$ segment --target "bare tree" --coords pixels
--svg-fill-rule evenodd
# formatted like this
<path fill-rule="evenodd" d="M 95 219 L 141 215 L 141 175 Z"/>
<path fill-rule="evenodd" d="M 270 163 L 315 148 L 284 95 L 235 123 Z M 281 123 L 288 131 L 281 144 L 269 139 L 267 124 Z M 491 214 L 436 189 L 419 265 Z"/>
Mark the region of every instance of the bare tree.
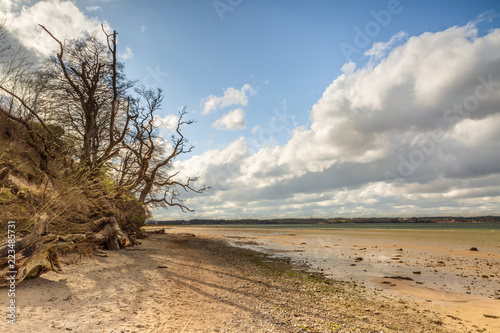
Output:
<path fill-rule="evenodd" d="M 40 159 L 40 168 L 31 174 L 25 173 L 26 178 L 44 178 L 44 190 L 30 193 L 29 198 L 13 186 L 10 172 L 14 170 L 19 177 L 24 171 L 0 160 L 0 187 L 9 187 L 8 191 L 20 202 L 32 205 L 35 214 L 23 230 L 30 231 L 30 236 L 22 239 L 15 245 L 23 259 L 18 271 L 23 271 L 22 277 L 37 276 L 48 270 L 57 270 L 57 250 L 59 246 L 71 246 L 81 242 L 96 244 L 112 249 L 129 246 L 134 240 L 132 233 L 140 234 L 139 230 L 145 221 L 146 207 L 177 207 L 184 211 L 191 211 L 180 198 L 180 191 L 203 193 L 207 187 L 195 187 L 196 177 L 181 178 L 180 172 L 173 170 L 173 163 L 182 154 L 190 153 L 193 148 L 182 133 L 182 128 L 194 122 L 185 119 L 186 109 L 180 111 L 170 139 L 165 141 L 160 137 L 156 113 L 160 110 L 164 96 L 161 90 L 138 88 L 133 96 L 130 90 L 135 84 L 125 77 L 123 67 L 117 60 L 117 33 L 104 33 L 106 42 L 102 42 L 95 36 L 87 36 L 82 39 L 62 42 L 43 26 L 39 26 L 60 46 L 57 52 L 43 67 L 22 66 L 22 51 L 0 44 L 0 111 L 0 139 L 4 141 L 10 125 L 18 132 L 13 140 L 20 138 L 37 153 L 38 159 L 29 154 L 15 154 L 11 148 L 7 154 L 0 154 L 2 160 L 5 156 L 27 164 Z M 6 271 L 6 262 L 0 262 L 0 287 Z M 116 184 L 113 185 L 107 172 L 110 168 L 115 170 Z M 8 252 L 9 244 L 2 244 L 0 253 Z M 61 160 L 67 168 L 58 168 Z M 23 151 L 27 151 L 26 146 L 19 144 Z M 54 192 L 50 196 L 46 192 L 50 189 Z"/>
<path fill-rule="evenodd" d="M 62 42 L 44 26 L 39 25 L 59 46 L 56 56 L 52 57 L 43 69 L 26 76 L 32 83 L 13 84 L 14 80 L 6 78 L 4 85 L 0 80 L 0 89 L 10 98 L 9 103 L 1 103 L 0 112 L 24 125 L 36 143 L 44 162 L 51 153 L 49 145 L 62 135 L 72 156 L 82 173 L 88 176 L 90 171 L 96 176 L 100 174 L 103 166 L 119 169 L 118 185 L 120 194 L 127 191 L 136 197 L 141 204 L 152 207 L 163 206 L 177 206 L 183 211 L 191 211 L 180 198 L 179 190 L 202 193 L 206 187 L 195 188 L 196 176 L 181 180 L 179 173 L 172 171 L 172 164 L 179 155 L 191 152 L 193 148 L 181 132 L 183 126 L 192 124 L 192 120 L 185 120 L 186 110 L 181 111 L 170 141 L 164 141 L 158 135 L 157 115 L 164 97 L 162 91 L 142 87 L 135 90 L 137 98 L 131 98 L 129 91 L 135 83 L 125 78 L 122 64 L 117 61 L 117 33 L 108 34 L 102 26 L 107 43 L 103 43 L 95 36 L 89 35 L 82 39 Z M 41 87 L 29 95 L 15 87 Z M 10 65 L 10 76 L 21 77 L 18 67 Z M 34 122 L 46 130 L 44 135 L 32 129 Z M 101 185 L 101 193 L 97 195 L 110 197 Z"/>
<path fill-rule="evenodd" d="M 107 45 L 100 42 L 96 36 L 88 36 L 81 40 L 73 40 L 62 44 L 46 27 L 40 26 L 59 44 L 59 51 L 43 74 L 43 80 L 47 85 L 47 89 L 50 93 L 47 99 L 60 102 L 54 106 L 58 109 L 56 121 L 63 126 L 68 136 L 72 136 L 79 145 L 76 153 L 80 163 L 86 169 L 99 169 L 105 163 L 118 153 L 122 142 L 128 130 L 131 117 L 127 90 L 133 86 L 133 82 L 126 79 L 123 73 L 123 65 L 117 62 L 117 33 L 108 34 L 103 30 L 106 35 Z"/>
<path fill-rule="evenodd" d="M 145 206 L 154 207 L 178 207 L 184 212 L 193 210 L 186 206 L 179 196 L 179 189 L 188 192 L 201 193 L 208 189 L 204 186 L 195 189 L 194 184 L 198 179 L 194 177 L 189 177 L 182 181 L 179 176 L 179 171 L 172 171 L 172 164 L 178 156 L 191 152 L 194 147 L 190 144 L 181 131 L 183 126 L 192 124 L 193 120 L 185 120 L 186 107 L 180 111 L 174 131 L 169 141 L 164 141 L 159 134 L 159 126 L 157 122 L 156 113 L 161 107 L 164 96 L 161 89 L 152 90 L 142 87 L 135 90 L 139 97 L 131 104 L 135 115 L 131 120 L 132 127 L 128 133 L 124 142 L 126 149 L 120 157 L 118 165 L 119 169 L 117 183 L 121 186 L 128 189 L 137 196 L 139 202 Z"/>

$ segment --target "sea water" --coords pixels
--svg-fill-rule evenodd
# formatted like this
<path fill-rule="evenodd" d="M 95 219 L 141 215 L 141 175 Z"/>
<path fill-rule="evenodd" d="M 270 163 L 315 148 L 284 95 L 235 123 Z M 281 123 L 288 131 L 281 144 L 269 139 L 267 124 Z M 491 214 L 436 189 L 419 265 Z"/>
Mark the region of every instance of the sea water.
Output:
<path fill-rule="evenodd" d="M 185 226 L 173 228 L 196 234 L 210 234 L 224 237 L 233 245 L 264 252 L 277 256 L 286 256 L 297 262 L 309 264 L 312 270 L 319 271 L 334 279 L 367 283 L 373 283 L 387 276 L 401 276 L 410 277 L 419 283 L 418 287 L 441 291 L 495 298 L 500 282 L 500 223 L 404 223 L 399 224 L 359 223 L 339 224 L 235 225 L 200 226 Z M 476 247 L 479 251 L 470 251 Z"/>

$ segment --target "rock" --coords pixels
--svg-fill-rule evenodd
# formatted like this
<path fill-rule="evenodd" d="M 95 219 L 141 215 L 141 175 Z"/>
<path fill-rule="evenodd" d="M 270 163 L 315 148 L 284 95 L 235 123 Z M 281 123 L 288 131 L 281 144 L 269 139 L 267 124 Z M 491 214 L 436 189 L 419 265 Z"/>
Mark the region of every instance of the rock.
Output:
<path fill-rule="evenodd" d="M 403 280 L 414 281 L 413 279 L 409 277 L 399 276 L 384 276 L 384 278 L 391 279 Z"/>
<path fill-rule="evenodd" d="M 475 247 L 471 247 L 470 250 L 471 251 L 477 251 L 479 250 Z"/>
<path fill-rule="evenodd" d="M 499 317 L 495 315 L 484 314 L 484 317 L 492 319 L 500 319 L 500 317 Z"/>

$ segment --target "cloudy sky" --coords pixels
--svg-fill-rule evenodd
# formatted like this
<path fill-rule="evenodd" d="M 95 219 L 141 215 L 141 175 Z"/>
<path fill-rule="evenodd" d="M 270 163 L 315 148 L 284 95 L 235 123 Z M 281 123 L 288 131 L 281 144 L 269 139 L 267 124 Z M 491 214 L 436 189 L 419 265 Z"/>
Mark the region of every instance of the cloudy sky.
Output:
<path fill-rule="evenodd" d="M 187 105 L 188 115 L 197 122 L 184 131 L 196 147 L 193 153 L 178 161 L 175 166 L 186 176 L 196 176 L 211 189 L 203 195 L 185 195 L 187 204 L 197 212 L 186 215 L 174 209 L 156 211 L 156 219 L 370 216 L 500 215 L 500 1 L 324 1 L 214 0 L 138 1 L 132 0 L 22 1 L 0 0 L 0 17 L 10 31 L 29 48 L 41 55 L 49 53 L 54 45 L 35 25 L 41 23 L 62 39 L 78 37 L 85 31 L 98 31 L 100 23 L 118 31 L 120 55 L 129 77 L 147 86 L 163 88 L 166 96 L 162 115 L 165 133 L 180 108 Z"/>

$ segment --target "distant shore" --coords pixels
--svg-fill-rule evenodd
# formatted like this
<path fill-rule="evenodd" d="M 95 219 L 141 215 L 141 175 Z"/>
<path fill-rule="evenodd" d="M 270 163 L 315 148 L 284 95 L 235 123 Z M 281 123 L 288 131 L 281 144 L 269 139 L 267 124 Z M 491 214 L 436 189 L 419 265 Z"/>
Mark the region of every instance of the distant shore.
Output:
<path fill-rule="evenodd" d="M 341 225 L 344 224 L 392 224 L 411 225 L 417 223 L 500 223 L 500 216 L 489 216 L 459 217 L 448 216 L 444 217 L 367 217 L 347 218 L 343 217 L 329 218 L 291 218 L 269 219 L 202 219 L 180 220 L 168 220 L 146 221 L 147 224 L 152 226 L 157 225 L 268 225 L 288 225 L 311 224 Z"/>

